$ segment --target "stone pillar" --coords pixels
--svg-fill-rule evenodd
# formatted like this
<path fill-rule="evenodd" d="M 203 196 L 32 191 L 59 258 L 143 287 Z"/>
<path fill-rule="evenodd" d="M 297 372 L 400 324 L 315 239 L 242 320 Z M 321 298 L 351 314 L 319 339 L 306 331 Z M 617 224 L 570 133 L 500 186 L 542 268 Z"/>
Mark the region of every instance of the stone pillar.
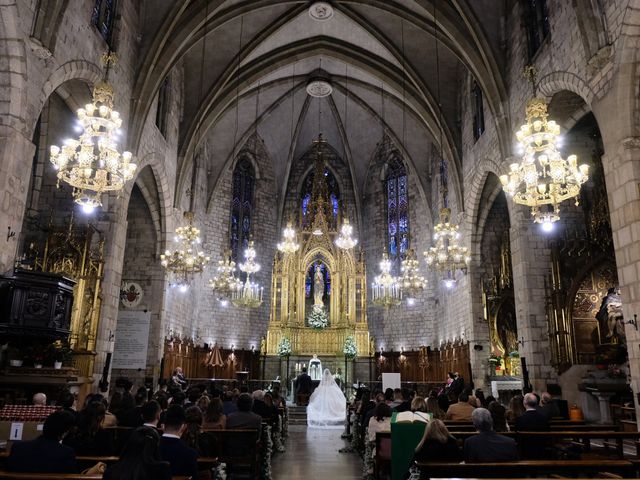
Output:
<path fill-rule="evenodd" d="M 605 145 L 606 154 L 602 159 L 606 183 L 616 261 L 625 320 L 632 319 L 634 314 L 640 314 L 640 137 L 631 137 L 623 140 L 616 145 Z M 634 326 L 627 324 L 625 329 L 629 359 L 631 382 L 635 400 L 637 418 L 640 418 L 640 406 L 637 401 L 640 390 L 640 334 Z"/>
<path fill-rule="evenodd" d="M 19 243 L 29 186 L 33 158 L 35 151 L 35 146 L 24 134 L 9 126 L 0 126 L 0 274 L 12 269 L 14 260 Z M 8 226 L 14 234 L 7 239 Z"/>
<path fill-rule="evenodd" d="M 538 225 L 533 223 L 527 207 L 515 205 L 512 209 L 510 234 L 516 314 L 517 318 L 518 339 L 524 341 L 520 346 L 520 355 L 526 359 L 530 381 L 535 391 L 546 391 L 546 382 L 555 377 L 551 364 L 551 354 L 548 335 L 548 327 L 545 312 L 545 299 L 544 280 L 549 273 L 550 265 L 549 261 L 550 255 L 546 237 L 539 230 Z"/>

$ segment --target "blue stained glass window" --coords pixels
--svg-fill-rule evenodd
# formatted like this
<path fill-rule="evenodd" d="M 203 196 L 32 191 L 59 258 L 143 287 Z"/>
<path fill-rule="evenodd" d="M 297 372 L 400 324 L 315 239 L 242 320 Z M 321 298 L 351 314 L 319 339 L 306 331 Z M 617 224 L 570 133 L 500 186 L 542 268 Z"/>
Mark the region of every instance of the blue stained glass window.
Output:
<path fill-rule="evenodd" d="M 409 240 L 408 186 L 406 171 L 401 160 L 394 155 L 389 161 L 385 183 L 386 183 L 388 246 L 389 258 L 398 262 L 403 259 L 410 247 Z"/>
<path fill-rule="evenodd" d="M 252 219 L 253 192 L 255 181 L 255 177 L 253 168 L 249 161 L 245 159 L 241 159 L 237 164 L 234 170 L 232 183 L 233 187 L 231 206 L 230 237 L 230 246 L 232 257 L 235 261 L 242 258 L 242 252 L 248 245 L 251 233 Z"/>
<path fill-rule="evenodd" d="M 109 46 L 112 46 L 112 41 L 115 16 L 116 16 L 116 0 L 95 0 L 92 12 L 92 22 L 98 29 L 101 35 Z"/>

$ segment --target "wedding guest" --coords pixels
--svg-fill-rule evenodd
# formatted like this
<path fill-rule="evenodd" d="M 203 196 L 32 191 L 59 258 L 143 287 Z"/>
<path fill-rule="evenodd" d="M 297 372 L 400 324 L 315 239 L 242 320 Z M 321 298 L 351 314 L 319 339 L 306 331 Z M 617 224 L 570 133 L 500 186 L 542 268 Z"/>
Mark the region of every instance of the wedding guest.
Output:
<path fill-rule="evenodd" d="M 237 407 L 236 402 L 237 396 L 234 396 L 233 391 L 228 391 L 224 393 L 223 398 L 222 406 L 224 415 L 226 416 L 237 411 Z"/>
<path fill-rule="evenodd" d="M 443 422 L 438 419 L 433 419 L 427 426 L 420 442 L 415 450 L 414 461 L 418 461 L 422 462 L 429 461 L 452 462 L 457 462 L 463 459 L 462 451 L 458 446 L 457 440 L 451 435 Z"/>
<path fill-rule="evenodd" d="M 445 418 L 446 420 L 457 421 L 471 421 L 471 417 L 474 410 L 473 406 L 469 404 L 469 398 L 467 394 L 463 392 L 459 395 L 457 403 L 450 405 L 446 413 Z"/>
<path fill-rule="evenodd" d="M 201 412 L 205 413 L 211 401 L 211 398 L 206 394 L 205 394 L 200 397 L 196 403 L 199 409 L 200 407 Z M 220 398 L 219 395 L 218 396 L 213 398 Z"/>
<path fill-rule="evenodd" d="M 387 388 L 384 393 L 385 398 L 385 402 L 392 408 L 395 406 L 394 403 L 394 390 L 391 388 Z"/>
<path fill-rule="evenodd" d="M 161 415 L 161 408 L 158 402 L 154 400 L 150 400 L 143 405 L 141 411 L 141 417 L 143 422 L 143 426 L 155 429 L 159 429 L 159 423 Z"/>
<path fill-rule="evenodd" d="M 223 404 L 219 398 L 214 398 L 209 404 L 205 413 L 203 428 L 208 430 L 217 429 L 224 429 L 226 426 L 226 421 L 227 417 L 224 413 Z"/>
<path fill-rule="evenodd" d="M 475 396 L 478 400 L 479 402 L 478 407 L 482 407 L 486 408 L 488 404 L 487 400 L 484 395 L 484 393 L 482 389 L 479 388 L 475 390 Z"/>
<path fill-rule="evenodd" d="M 33 405 L 42 406 L 46 406 L 47 404 L 47 398 L 45 394 L 40 392 L 33 395 L 32 399 L 32 403 Z"/>
<path fill-rule="evenodd" d="M 514 395 L 509 402 L 509 406 L 507 410 L 506 418 L 509 423 L 515 423 L 516 419 L 520 417 L 525 411 L 523 400 L 523 395 Z"/>
<path fill-rule="evenodd" d="M 164 432 L 160 441 L 160 454 L 162 459 L 169 462 L 172 476 L 189 476 L 192 478 L 198 478 L 198 473 L 197 462 L 198 452 L 194 449 L 187 446 L 180 438 L 186 429 L 186 418 L 184 409 L 180 406 L 176 405 L 171 405 L 167 411 L 164 420 Z"/>
<path fill-rule="evenodd" d="M 48 416 L 44 422 L 42 435 L 33 440 L 27 441 L 18 441 L 13 444 L 6 462 L 7 469 L 12 472 L 41 473 L 74 473 L 78 471 L 74 450 L 70 447 L 60 443 L 75 424 L 75 417 L 67 411 L 57 411 Z"/>
<path fill-rule="evenodd" d="M 515 431 L 538 432 L 549 431 L 549 420 L 545 415 L 537 411 L 538 401 L 537 397 L 532 393 L 528 393 L 524 396 L 523 403 L 526 411 L 516 419 L 515 426 Z M 533 437 L 525 436 L 518 442 L 524 459 L 540 459 L 544 458 L 549 439 L 545 436 L 539 436 Z"/>
<path fill-rule="evenodd" d="M 74 449 L 76 455 L 81 456 L 110 456 L 115 453 L 115 449 L 112 435 L 103 428 L 103 424 L 106 410 L 104 406 L 101 402 L 93 402 L 77 415 L 77 427 L 70 432 L 63 440 L 63 444 L 68 446 Z"/>
<path fill-rule="evenodd" d="M 259 431 L 262 421 L 262 417 L 252 412 L 253 398 L 247 393 L 242 393 L 238 398 L 237 405 L 238 411 L 229 415 L 226 420 L 226 428 L 231 429 L 255 429 Z"/>
<path fill-rule="evenodd" d="M 188 382 L 184 376 L 183 371 L 181 367 L 176 367 L 172 375 L 171 380 L 171 388 L 176 388 L 181 390 L 185 388 Z"/>
<path fill-rule="evenodd" d="M 560 409 L 557 403 L 548 392 L 544 392 L 541 396 L 540 402 L 537 408 L 537 410 L 549 420 L 555 417 L 560 417 L 561 415 Z"/>
<path fill-rule="evenodd" d="M 472 414 L 472 420 L 478 434 L 467 438 L 464 443 L 464 456 L 466 462 L 488 462 L 511 461 L 519 459 L 515 439 L 497 434 L 493 429 L 493 423 L 491 415 L 487 409 L 481 408 L 476 408 Z"/>
<path fill-rule="evenodd" d="M 427 406 L 425 400 L 421 397 L 419 396 L 415 396 L 411 402 L 411 408 L 410 410 L 415 413 L 416 412 L 427 412 Z"/>
<path fill-rule="evenodd" d="M 393 409 L 394 411 L 399 412 L 410 411 L 411 407 L 411 393 L 409 389 L 403 388 L 401 391 L 402 402 Z"/>
<path fill-rule="evenodd" d="M 169 463 L 162 461 L 159 448 L 160 438 L 158 432 L 154 429 L 146 427 L 140 427 L 133 431 L 126 444 L 120 457 L 119 461 L 108 467 L 103 476 L 103 480 L 171 480 L 171 472 Z"/>
<path fill-rule="evenodd" d="M 59 395 L 56 403 L 61 409 L 70 413 L 76 417 L 78 412 L 74 408 L 75 401 L 75 397 L 70 391 L 65 389 Z"/>
<path fill-rule="evenodd" d="M 494 431 L 499 432 L 504 432 L 509 430 L 508 425 L 506 419 L 506 411 L 505 407 L 495 400 L 488 404 L 487 410 L 491 413 L 493 423 L 493 427 Z"/>

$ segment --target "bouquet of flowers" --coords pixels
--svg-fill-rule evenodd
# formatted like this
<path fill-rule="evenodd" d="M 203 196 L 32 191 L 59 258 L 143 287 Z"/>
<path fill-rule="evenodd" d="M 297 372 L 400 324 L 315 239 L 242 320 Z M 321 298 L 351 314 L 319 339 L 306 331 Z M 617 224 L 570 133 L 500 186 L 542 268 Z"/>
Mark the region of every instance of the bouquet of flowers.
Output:
<path fill-rule="evenodd" d="M 278 345 L 277 354 L 281 357 L 285 357 L 289 356 L 292 352 L 292 350 L 291 343 L 289 339 L 285 337 L 283 337 L 280 341 Z"/>
<path fill-rule="evenodd" d="M 328 325 L 328 320 L 327 315 L 324 309 L 320 308 L 314 307 L 308 317 L 308 322 L 311 327 L 315 329 L 325 329 Z"/>
<path fill-rule="evenodd" d="M 349 359 L 353 359 L 357 356 L 358 352 L 356 343 L 354 337 L 350 335 L 346 337 L 343 350 L 344 355 Z"/>

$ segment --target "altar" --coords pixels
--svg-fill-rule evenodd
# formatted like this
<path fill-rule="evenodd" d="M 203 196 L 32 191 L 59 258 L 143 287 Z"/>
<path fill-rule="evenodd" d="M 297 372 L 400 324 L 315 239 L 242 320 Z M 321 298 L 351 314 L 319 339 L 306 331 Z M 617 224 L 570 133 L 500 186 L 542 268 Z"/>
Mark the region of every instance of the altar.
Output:
<path fill-rule="evenodd" d="M 294 252 L 277 252 L 273 264 L 271 295 L 271 307 L 266 344 L 266 355 L 277 355 L 282 344 L 290 344 L 290 354 L 308 356 L 317 355 L 344 356 L 343 350 L 348 337 L 353 337 L 360 356 L 372 355 L 366 315 L 366 297 L 367 289 L 364 256 L 360 249 L 341 249 L 334 243 L 345 220 L 342 213 L 349 210 L 329 191 L 323 149 L 324 141 L 320 138 L 317 142 L 313 171 L 313 181 L 311 192 L 298 210 L 299 249 Z"/>

